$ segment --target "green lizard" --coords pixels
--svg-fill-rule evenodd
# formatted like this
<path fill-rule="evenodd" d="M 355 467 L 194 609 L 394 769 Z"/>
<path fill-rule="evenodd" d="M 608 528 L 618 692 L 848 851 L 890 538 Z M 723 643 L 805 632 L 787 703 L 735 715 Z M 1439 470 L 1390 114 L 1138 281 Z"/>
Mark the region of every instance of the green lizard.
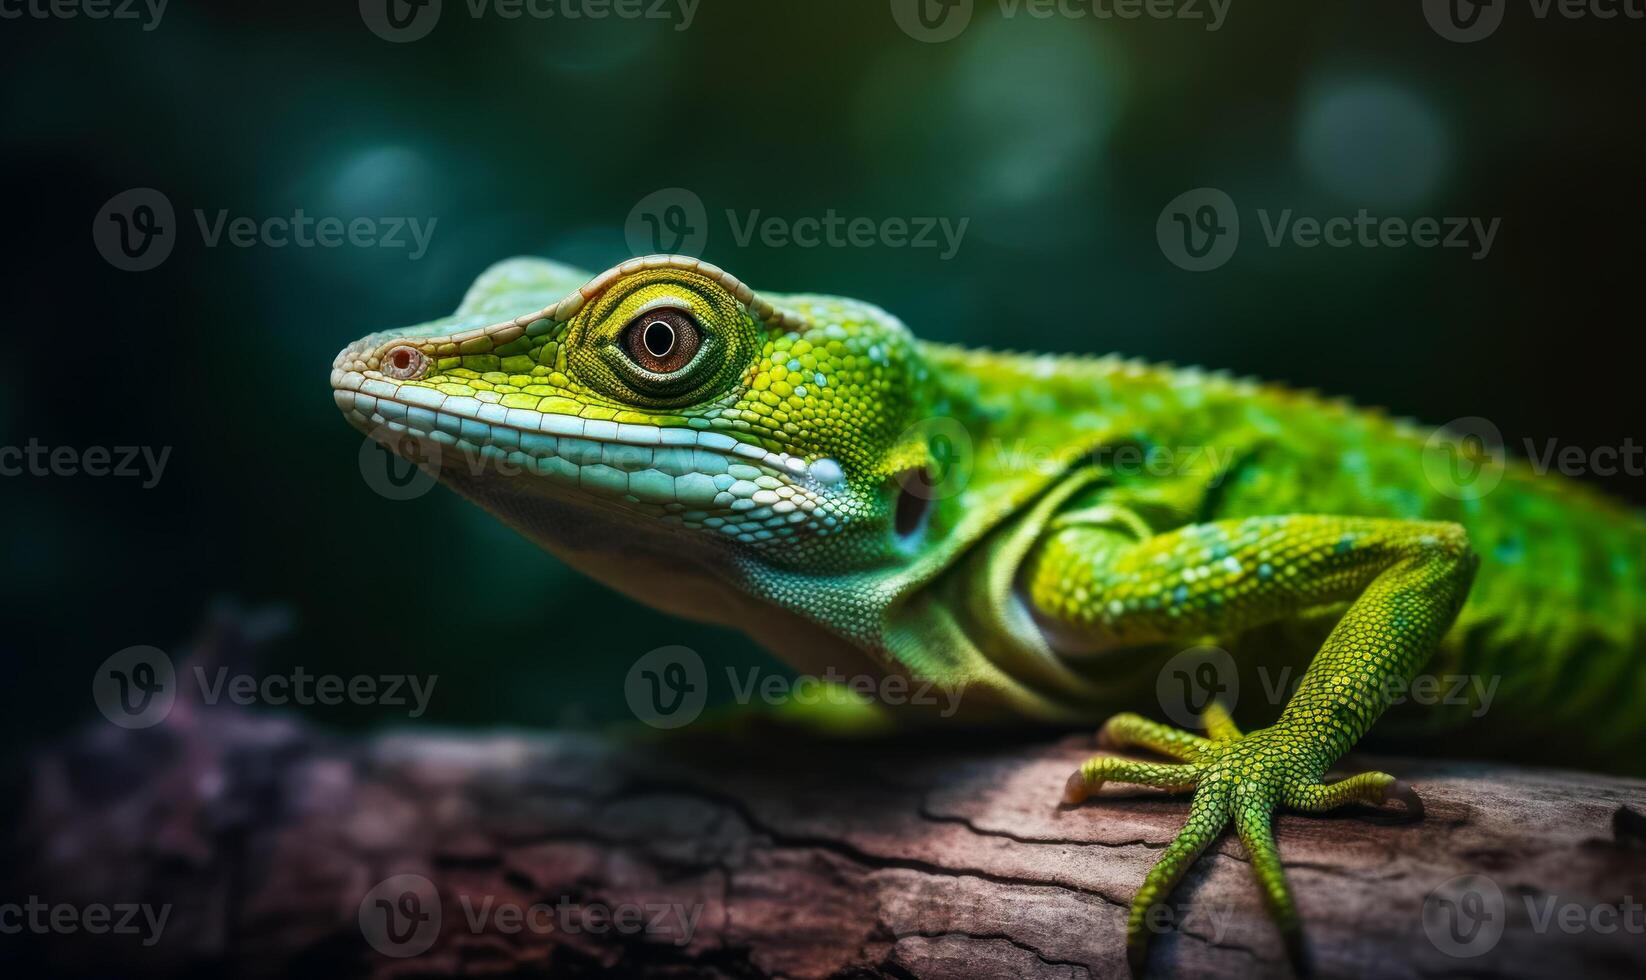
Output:
<path fill-rule="evenodd" d="M 1646 634 L 1642 573 L 1646 526 L 1635 514 L 1571 483 L 1489 459 L 1490 493 L 1445 492 L 1416 427 L 1280 387 L 1115 359 L 997 354 L 920 342 L 893 316 L 863 301 L 816 295 L 759 296 L 724 271 L 690 258 L 652 255 L 594 276 L 536 258 L 504 261 L 480 276 L 453 317 L 362 338 L 339 353 L 330 376 L 337 404 L 355 426 L 437 466 L 441 480 L 572 565 L 655 608 L 741 628 L 802 671 L 871 671 L 965 686 L 964 715 L 1103 724 L 1109 744 L 1155 751 L 1171 764 L 1097 755 L 1070 777 L 1064 802 L 1078 803 L 1107 781 L 1193 791 L 1187 824 L 1142 883 L 1131 909 L 1127 944 L 1140 967 L 1150 911 L 1230 821 L 1245 845 L 1271 912 L 1294 943 L 1299 928 L 1270 826 L 1277 807 L 1316 813 L 1350 802 L 1418 801 L 1390 774 L 1372 772 L 1323 782 L 1332 764 L 1370 730 L 1398 687 L 1430 662 L 1452 674 L 1502 679 L 1498 713 L 1465 726 L 1479 701 L 1427 709 L 1430 733 L 1451 748 L 1558 732 L 1568 762 L 1638 767 L 1646 684 L 1632 661 Z M 1242 664 L 1309 664 L 1276 720 L 1243 734 L 1216 703 L 1206 711 L 1203 736 L 1115 710 L 1143 705 L 1166 657 L 1208 638 L 1226 646 Z M 1178 447 L 1173 466 L 1137 466 L 1163 447 Z"/>

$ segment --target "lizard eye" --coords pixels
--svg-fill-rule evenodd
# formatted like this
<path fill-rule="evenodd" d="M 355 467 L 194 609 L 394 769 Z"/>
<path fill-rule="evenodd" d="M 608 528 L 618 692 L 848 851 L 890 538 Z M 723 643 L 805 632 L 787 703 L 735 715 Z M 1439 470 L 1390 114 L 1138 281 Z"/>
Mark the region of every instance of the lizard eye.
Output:
<path fill-rule="evenodd" d="M 408 380 L 421 375 L 428 362 L 426 356 L 416 348 L 402 345 L 392 348 L 382 359 L 381 370 L 384 375 L 400 380 Z"/>
<path fill-rule="evenodd" d="M 638 316 L 625 327 L 620 338 L 621 348 L 635 365 L 648 372 L 660 375 L 672 374 L 689 365 L 702 343 L 702 332 L 694 318 L 684 311 L 666 308 L 649 311 Z"/>

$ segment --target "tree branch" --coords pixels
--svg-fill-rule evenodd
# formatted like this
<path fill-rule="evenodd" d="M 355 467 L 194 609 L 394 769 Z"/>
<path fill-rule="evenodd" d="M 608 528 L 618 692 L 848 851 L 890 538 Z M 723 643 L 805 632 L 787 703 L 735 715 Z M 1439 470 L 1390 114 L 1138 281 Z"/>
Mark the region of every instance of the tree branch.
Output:
<path fill-rule="evenodd" d="M 1123 928 L 1131 892 L 1185 817 L 1182 798 L 1109 794 L 1072 810 L 1054 806 L 1065 777 L 1093 748 L 1092 739 L 820 741 L 794 734 L 680 735 L 643 747 L 569 733 L 460 736 L 414 732 L 353 740 L 315 732 L 291 720 L 218 709 L 185 712 L 156 729 L 129 732 L 106 725 L 33 760 L 11 890 L 53 903 L 170 905 L 161 939 L 59 932 L 31 937 L 31 955 L 64 972 L 162 975 L 213 967 L 249 977 L 314 972 L 394 976 L 516 971 L 619 976 L 991 976 L 1072 977 L 1125 975 Z M 1423 792 L 1429 814 L 1421 822 L 1369 809 L 1328 817 L 1282 816 L 1278 837 L 1306 924 L 1313 968 L 1319 976 L 1646 974 L 1642 918 L 1603 911 L 1646 897 L 1646 853 L 1639 838 L 1646 783 L 1575 773 L 1399 759 L 1363 759 L 1354 764 L 1402 774 Z M 1240 845 L 1228 837 L 1197 867 L 1161 918 L 1151 971 L 1196 976 L 1266 975 L 1286 969 L 1281 943 L 1265 916 Z M 1496 888 L 1459 888 L 1424 902 L 1451 878 L 1483 872 Z M 386 908 L 405 931 L 391 936 Z"/>

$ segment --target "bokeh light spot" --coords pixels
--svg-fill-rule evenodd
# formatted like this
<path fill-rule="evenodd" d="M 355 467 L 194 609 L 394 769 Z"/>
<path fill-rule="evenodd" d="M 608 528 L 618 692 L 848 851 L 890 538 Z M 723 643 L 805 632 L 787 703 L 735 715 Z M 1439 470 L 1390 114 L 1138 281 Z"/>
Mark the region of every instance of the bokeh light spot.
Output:
<path fill-rule="evenodd" d="M 1322 85 L 1307 97 L 1298 125 L 1297 146 L 1300 162 L 1307 176 L 1327 191 L 1361 207 L 1401 207 L 1420 204 L 1434 195 L 1450 166 L 1451 138 L 1444 122 L 1426 101 L 1402 87 L 1383 81 L 1355 81 Z"/>
<path fill-rule="evenodd" d="M 409 213 L 402 209 L 419 206 L 429 207 L 428 197 L 434 186 L 432 170 L 419 152 L 406 146 L 390 145 L 362 149 L 343 160 L 336 170 L 329 189 L 336 207 L 342 214 L 361 215 Z"/>

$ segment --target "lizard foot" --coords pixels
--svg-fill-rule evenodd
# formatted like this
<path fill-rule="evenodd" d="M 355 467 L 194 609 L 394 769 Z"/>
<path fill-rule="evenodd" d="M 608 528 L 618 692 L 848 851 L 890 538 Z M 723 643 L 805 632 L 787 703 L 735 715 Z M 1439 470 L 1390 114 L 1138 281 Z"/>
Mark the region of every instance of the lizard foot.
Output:
<path fill-rule="evenodd" d="M 1205 738 L 1126 713 L 1109 719 L 1100 734 L 1100 745 L 1145 748 L 1176 759 L 1177 763 L 1150 763 L 1110 756 L 1093 756 L 1069 779 L 1063 802 L 1079 804 L 1109 780 L 1176 791 L 1194 790 L 1185 829 L 1167 845 L 1134 897 L 1127 926 L 1128 959 L 1135 976 L 1142 973 L 1153 923 L 1161 921 L 1153 911 L 1231 820 L 1248 854 L 1267 907 L 1286 940 L 1289 957 L 1302 973 L 1301 938 L 1298 917 L 1277 851 L 1272 830 L 1273 813 L 1281 806 L 1304 812 L 1323 812 L 1350 803 L 1378 804 L 1399 798 L 1414 815 L 1422 815 L 1421 801 L 1407 784 L 1384 772 L 1366 772 L 1329 784 L 1319 781 L 1330 761 L 1321 757 L 1315 740 L 1305 739 L 1297 730 L 1277 726 L 1242 734 L 1218 705 L 1202 716 L 1208 734 Z"/>

